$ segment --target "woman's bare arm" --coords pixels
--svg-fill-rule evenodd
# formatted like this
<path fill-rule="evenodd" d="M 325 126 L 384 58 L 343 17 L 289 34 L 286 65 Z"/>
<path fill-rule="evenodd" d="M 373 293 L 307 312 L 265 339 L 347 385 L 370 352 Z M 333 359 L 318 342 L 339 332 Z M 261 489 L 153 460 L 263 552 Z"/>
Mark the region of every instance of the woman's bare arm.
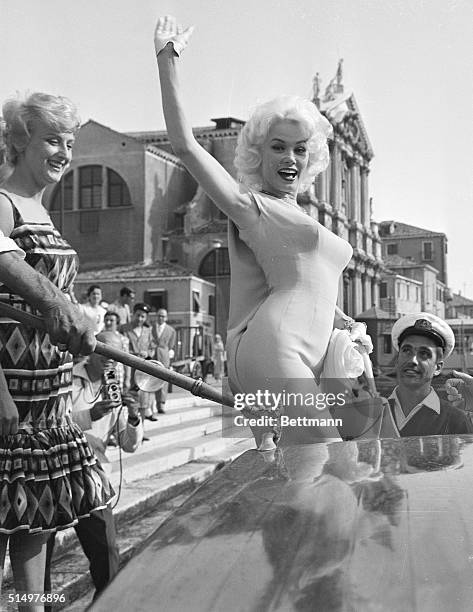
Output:
<path fill-rule="evenodd" d="M 345 329 L 349 328 L 354 323 L 354 319 L 345 314 L 338 306 L 335 306 L 334 327 L 336 329 Z"/>
<path fill-rule="evenodd" d="M 17 409 L 9 391 L 7 382 L 3 371 L 0 366 L 0 435 L 3 436 L 9 435 L 17 433 L 18 427 L 18 421 L 19 417 Z"/>
<path fill-rule="evenodd" d="M 196 140 L 186 119 L 182 104 L 178 80 L 178 70 L 177 66 L 180 60 L 173 46 L 173 39 L 179 41 L 180 37 L 176 23 L 170 18 L 161 18 L 156 29 L 155 40 L 162 96 L 163 110 L 169 139 L 175 154 L 179 157 L 192 175 L 199 183 L 207 194 L 221 210 L 239 225 L 248 225 L 254 222 L 258 215 L 257 209 L 248 193 L 240 188 L 236 181 Z M 170 40 L 162 49 L 161 47 L 166 38 Z"/>

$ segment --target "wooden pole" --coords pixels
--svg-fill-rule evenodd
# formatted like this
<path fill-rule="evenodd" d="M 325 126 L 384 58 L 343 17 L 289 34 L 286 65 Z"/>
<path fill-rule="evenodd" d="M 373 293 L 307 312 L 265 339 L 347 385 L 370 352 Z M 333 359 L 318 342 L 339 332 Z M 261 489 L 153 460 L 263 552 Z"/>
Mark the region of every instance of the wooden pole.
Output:
<path fill-rule="evenodd" d="M 97 340 L 94 352 L 143 372 L 180 387 L 190 392 L 195 395 L 230 407 L 234 407 L 234 399 L 230 393 L 223 393 L 200 380 L 196 380 L 190 377 L 180 374 L 169 369 L 128 353 L 109 346 Z M 0 315 L 10 318 L 27 326 L 42 330 L 47 330 L 43 319 L 37 316 L 19 309 L 0 301 Z"/>

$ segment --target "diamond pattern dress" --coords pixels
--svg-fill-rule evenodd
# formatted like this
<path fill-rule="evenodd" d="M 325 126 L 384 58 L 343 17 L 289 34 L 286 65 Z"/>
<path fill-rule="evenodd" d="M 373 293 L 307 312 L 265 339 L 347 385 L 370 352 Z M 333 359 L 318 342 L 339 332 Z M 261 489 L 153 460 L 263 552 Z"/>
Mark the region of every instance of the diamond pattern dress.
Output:
<path fill-rule="evenodd" d="M 9 534 L 21 529 L 30 533 L 62 529 L 72 525 L 95 509 L 103 508 L 114 494 L 102 468 L 93 454 L 82 431 L 71 420 L 72 404 L 72 356 L 51 344 L 48 333 L 24 326 L 9 319 L 0 317 L 0 360 L 10 392 L 19 412 L 19 430 L 17 434 L 0 437 L 0 532 Z M 71 289 L 78 267 L 78 256 L 51 223 L 25 223 L 14 203 L 16 195 L 2 192 L 12 203 L 14 219 L 14 230 L 10 236 L 26 254 L 26 262 L 67 294 Z M 0 299 L 20 309 L 37 314 L 20 296 L 13 294 L 5 285 L 0 285 Z"/>

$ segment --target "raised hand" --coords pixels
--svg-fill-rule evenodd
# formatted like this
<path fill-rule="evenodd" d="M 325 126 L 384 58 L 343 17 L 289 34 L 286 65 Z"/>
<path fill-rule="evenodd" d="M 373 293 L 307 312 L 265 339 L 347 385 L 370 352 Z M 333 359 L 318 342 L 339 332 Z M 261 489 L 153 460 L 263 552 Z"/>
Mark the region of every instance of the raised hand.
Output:
<path fill-rule="evenodd" d="M 190 26 L 186 29 L 177 24 L 175 17 L 167 15 L 158 19 L 157 25 L 155 31 L 154 39 L 156 54 L 158 54 L 165 48 L 168 43 L 171 43 L 174 49 L 175 53 L 179 56 L 186 46 L 191 35 L 194 29 L 194 26 Z"/>
<path fill-rule="evenodd" d="M 101 400 L 95 403 L 93 407 L 90 410 L 90 416 L 92 421 L 97 421 L 104 417 L 112 411 L 120 406 L 120 402 L 108 399 L 106 400 Z"/>
<path fill-rule="evenodd" d="M 123 404 L 127 407 L 128 413 L 128 417 L 132 420 L 138 418 L 140 418 L 140 414 L 139 405 L 135 398 L 130 394 L 124 394 L 122 397 Z"/>
<path fill-rule="evenodd" d="M 454 377 L 447 379 L 445 386 L 448 400 L 455 406 L 460 406 L 465 408 L 466 410 L 473 411 L 473 377 L 465 373 L 453 370 L 452 374 Z"/>

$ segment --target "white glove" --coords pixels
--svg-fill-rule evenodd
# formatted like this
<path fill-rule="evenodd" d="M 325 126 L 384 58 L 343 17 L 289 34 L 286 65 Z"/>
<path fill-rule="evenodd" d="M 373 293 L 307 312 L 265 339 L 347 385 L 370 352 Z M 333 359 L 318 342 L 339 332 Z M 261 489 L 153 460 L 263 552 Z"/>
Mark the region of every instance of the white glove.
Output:
<path fill-rule="evenodd" d="M 323 370 L 320 377 L 330 379 L 337 379 L 356 378 L 362 374 L 364 370 L 363 359 L 350 337 L 349 332 L 346 330 L 333 329 L 325 356 Z"/>
<path fill-rule="evenodd" d="M 194 26 L 190 26 L 185 30 L 177 24 L 175 17 L 171 16 L 166 16 L 164 17 L 160 17 L 156 26 L 154 40 L 155 44 L 156 56 L 170 42 L 173 46 L 175 53 L 179 56 L 186 46 L 191 35 L 194 29 Z"/>
<path fill-rule="evenodd" d="M 366 332 L 366 324 L 361 322 L 354 322 L 350 332 L 350 339 L 355 342 L 362 346 L 369 355 L 373 350 L 373 346 L 371 338 Z"/>

